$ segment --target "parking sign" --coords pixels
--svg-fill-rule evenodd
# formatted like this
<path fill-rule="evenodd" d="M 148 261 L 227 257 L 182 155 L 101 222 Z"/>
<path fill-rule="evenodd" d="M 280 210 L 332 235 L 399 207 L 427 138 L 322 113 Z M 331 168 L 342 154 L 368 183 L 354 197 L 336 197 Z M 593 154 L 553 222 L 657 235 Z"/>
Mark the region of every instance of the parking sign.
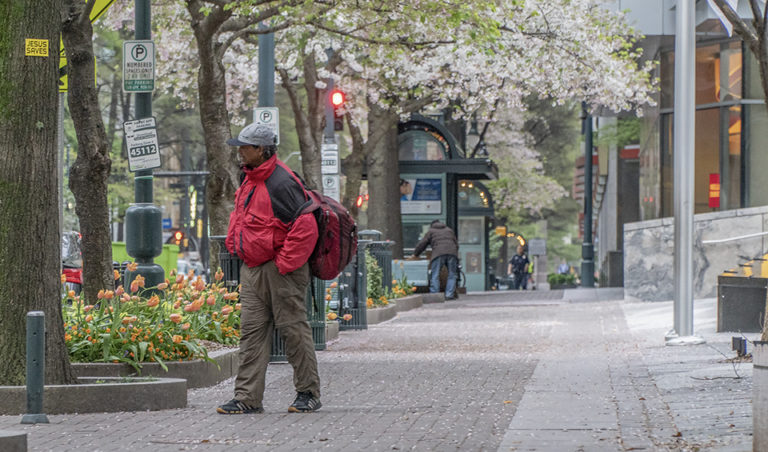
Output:
<path fill-rule="evenodd" d="M 156 168 L 161 166 L 156 126 L 156 121 L 154 117 L 149 117 L 131 121 L 124 122 L 123 125 L 129 161 L 129 170 L 133 172 L 141 170 Z"/>
<path fill-rule="evenodd" d="M 277 139 L 275 144 L 280 145 L 279 122 L 279 109 L 275 107 L 261 107 L 254 109 L 254 121 L 269 127 L 271 128 Z"/>

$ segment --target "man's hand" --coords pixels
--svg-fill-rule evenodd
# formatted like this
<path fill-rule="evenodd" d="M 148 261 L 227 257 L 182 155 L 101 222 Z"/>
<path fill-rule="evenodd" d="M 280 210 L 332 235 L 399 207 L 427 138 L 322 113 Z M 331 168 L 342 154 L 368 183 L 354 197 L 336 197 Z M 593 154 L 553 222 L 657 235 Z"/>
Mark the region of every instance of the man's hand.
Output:
<path fill-rule="evenodd" d="M 417 256 L 413 255 L 406 259 L 409 261 L 413 261 L 421 259 Z"/>

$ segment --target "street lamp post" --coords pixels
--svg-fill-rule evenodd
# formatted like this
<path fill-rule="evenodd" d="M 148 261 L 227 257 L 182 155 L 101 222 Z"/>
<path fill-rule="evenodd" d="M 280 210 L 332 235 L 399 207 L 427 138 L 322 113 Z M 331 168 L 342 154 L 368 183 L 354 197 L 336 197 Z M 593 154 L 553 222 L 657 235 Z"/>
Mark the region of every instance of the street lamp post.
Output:
<path fill-rule="evenodd" d="M 582 249 L 581 281 L 582 287 L 594 287 L 594 251 L 592 239 L 592 187 L 593 179 L 592 174 L 593 170 L 592 166 L 593 158 L 592 117 L 589 113 L 587 104 L 583 102 L 583 128 L 585 137 L 584 186 L 584 235 Z"/>
<path fill-rule="evenodd" d="M 126 284 L 130 284 L 137 275 L 141 275 L 145 280 L 145 287 L 154 287 L 163 282 L 166 274 L 161 266 L 152 261 L 162 253 L 162 210 L 153 204 L 153 169 L 135 171 L 134 178 L 134 189 L 135 203 L 126 210 L 125 220 L 126 230 L 126 252 L 136 260 L 137 268 L 132 271 L 126 270 L 125 277 Z M 135 40 L 151 40 L 151 23 L 150 0 L 135 0 Z M 135 110 L 137 119 L 152 117 L 152 92 L 140 92 L 135 94 Z"/>

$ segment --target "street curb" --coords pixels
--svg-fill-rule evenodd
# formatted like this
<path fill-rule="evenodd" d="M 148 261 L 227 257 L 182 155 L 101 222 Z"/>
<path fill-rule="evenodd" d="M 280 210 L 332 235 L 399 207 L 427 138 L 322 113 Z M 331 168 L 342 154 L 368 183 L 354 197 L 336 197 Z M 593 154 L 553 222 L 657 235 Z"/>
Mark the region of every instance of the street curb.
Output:
<path fill-rule="evenodd" d="M 119 377 L 80 377 L 81 384 L 69 385 L 48 385 L 44 386 L 43 407 L 43 414 L 89 413 L 106 412 L 153 411 L 187 407 L 187 388 L 185 380 L 174 378 L 132 378 L 127 382 Z M 0 406 L 0 415 L 20 415 L 26 412 L 26 386 L 0 386 L 0 397 L 4 402 Z"/>
<path fill-rule="evenodd" d="M 189 389 L 213 386 L 235 375 L 239 365 L 238 354 L 239 348 L 212 351 L 209 355 L 216 364 L 207 361 L 199 360 L 176 362 L 166 362 L 167 372 L 157 363 L 143 363 L 140 374 L 130 365 L 122 363 L 72 363 L 73 371 L 77 377 L 132 377 L 136 376 L 160 378 L 174 378 L 185 379 Z"/>

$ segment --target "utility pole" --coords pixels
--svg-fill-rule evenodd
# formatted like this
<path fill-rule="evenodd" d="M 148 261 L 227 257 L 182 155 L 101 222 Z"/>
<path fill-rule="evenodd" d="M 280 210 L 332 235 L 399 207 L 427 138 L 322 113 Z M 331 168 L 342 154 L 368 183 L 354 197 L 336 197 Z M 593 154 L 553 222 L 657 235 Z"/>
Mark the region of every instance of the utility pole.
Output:
<path fill-rule="evenodd" d="M 584 186 L 584 235 L 582 247 L 581 282 L 582 287 L 588 288 L 594 287 L 594 252 L 592 238 L 592 194 L 593 182 L 592 169 L 593 156 L 592 117 L 589 113 L 587 104 L 583 101 L 582 106 L 583 129 L 585 137 Z"/>
<path fill-rule="evenodd" d="M 134 185 L 135 203 L 126 210 L 125 220 L 126 234 L 126 250 L 129 255 L 134 258 L 138 265 L 135 271 L 126 271 L 125 278 L 127 286 L 138 274 L 145 278 L 145 287 L 154 287 L 163 282 L 165 278 L 164 269 L 152 260 L 162 253 L 162 210 L 153 204 L 153 169 L 145 169 L 134 172 Z M 150 0 L 135 0 L 135 40 L 151 40 L 151 21 Z M 135 110 L 137 119 L 148 118 L 152 117 L 152 92 L 136 92 L 135 97 Z"/>

